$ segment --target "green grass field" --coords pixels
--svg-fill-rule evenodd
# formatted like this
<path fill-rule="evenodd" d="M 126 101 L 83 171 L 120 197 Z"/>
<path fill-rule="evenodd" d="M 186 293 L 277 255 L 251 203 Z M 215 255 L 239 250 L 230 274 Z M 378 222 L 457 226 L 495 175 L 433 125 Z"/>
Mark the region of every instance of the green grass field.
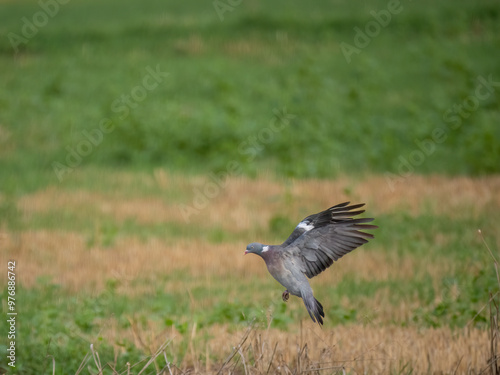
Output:
<path fill-rule="evenodd" d="M 263 374 L 270 373 L 353 373 L 478 373 L 487 368 L 490 354 L 490 300 L 498 302 L 499 282 L 486 243 L 498 260 L 500 207 L 500 6 L 497 1 L 339 2 L 312 4 L 296 1 L 262 2 L 258 1 L 189 3 L 165 1 L 40 1 L 1 1 L 0 30 L 0 248 L 3 271 L 0 353 L 9 349 L 7 261 L 16 260 L 16 368 L 9 367 L 5 354 L 0 359 L 0 373 L 43 374 L 99 373 L 100 365 L 104 374 L 152 373 L 217 373 L 232 353 L 221 373 Z M 255 241 L 273 244 L 284 240 L 302 217 L 345 200 L 367 203 L 367 215 L 376 218 L 376 238 L 311 281 L 318 299 L 324 304 L 327 317 L 322 331 L 311 323 L 301 302 L 293 298 L 284 305 L 280 288 L 257 257 L 242 255 L 247 243 Z"/>

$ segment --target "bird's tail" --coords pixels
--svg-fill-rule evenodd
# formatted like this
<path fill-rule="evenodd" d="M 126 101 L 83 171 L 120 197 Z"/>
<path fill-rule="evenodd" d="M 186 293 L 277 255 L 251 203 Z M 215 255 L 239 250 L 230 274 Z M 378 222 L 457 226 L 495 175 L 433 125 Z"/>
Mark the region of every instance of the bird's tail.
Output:
<path fill-rule="evenodd" d="M 322 304 L 316 299 L 314 297 L 312 293 L 307 293 L 305 296 L 303 293 L 302 298 L 303 300 L 307 310 L 310 316 L 313 321 L 318 323 L 320 326 L 323 325 L 323 319 L 325 316 Z"/>

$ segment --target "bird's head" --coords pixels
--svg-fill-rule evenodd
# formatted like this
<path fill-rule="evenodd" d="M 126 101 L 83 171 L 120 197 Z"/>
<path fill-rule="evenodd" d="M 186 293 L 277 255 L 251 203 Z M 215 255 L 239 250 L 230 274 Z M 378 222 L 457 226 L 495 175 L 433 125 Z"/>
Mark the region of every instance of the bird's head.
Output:
<path fill-rule="evenodd" d="M 259 255 L 260 255 L 264 252 L 266 252 L 269 248 L 269 246 L 261 244 L 262 243 L 250 243 L 246 248 L 245 254 L 252 253 Z"/>

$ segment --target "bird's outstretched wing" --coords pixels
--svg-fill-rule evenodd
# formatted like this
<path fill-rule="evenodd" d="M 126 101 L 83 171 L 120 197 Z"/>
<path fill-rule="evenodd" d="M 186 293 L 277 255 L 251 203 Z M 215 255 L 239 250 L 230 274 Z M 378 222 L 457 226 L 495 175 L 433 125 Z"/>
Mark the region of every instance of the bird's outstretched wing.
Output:
<path fill-rule="evenodd" d="M 310 215 L 305 218 L 299 223 L 291 234 L 286 241 L 282 243 L 282 247 L 288 246 L 303 234 L 313 228 L 318 228 L 330 224 L 332 219 L 336 213 L 340 219 L 340 214 L 348 213 L 348 216 L 354 216 L 364 212 L 364 210 L 349 212 L 348 211 L 364 206 L 364 204 L 360 204 L 349 206 L 347 205 L 351 202 L 346 202 L 333 206 L 328 209 L 318 213 Z"/>
<path fill-rule="evenodd" d="M 298 258 L 301 269 L 309 278 L 316 276 L 330 266 L 341 257 L 365 243 L 374 235 L 360 231 L 362 230 L 379 228 L 376 225 L 365 224 L 374 220 L 373 218 L 363 218 L 355 219 L 351 217 L 361 214 L 364 210 L 352 211 L 365 205 L 363 204 L 349 205 L 350 201 L 332 207 L 324 211 L 307 217 L 300 222 L 287 240 L 282 245 L 283 256 L 292 256 Z"/>

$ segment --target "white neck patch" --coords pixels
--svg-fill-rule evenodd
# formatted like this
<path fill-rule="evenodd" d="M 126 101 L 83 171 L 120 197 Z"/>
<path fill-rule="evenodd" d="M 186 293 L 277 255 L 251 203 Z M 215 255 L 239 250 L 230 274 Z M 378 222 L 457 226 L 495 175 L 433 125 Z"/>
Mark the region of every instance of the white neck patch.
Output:
<path fill-rule="evenodd" d="M 300 222 L 297 226 L 297 228 L 304 229 L 306 232 L 312 230 L 314 227 L 315 226 L 311 224 L 307 224 L 306 222 Z"/>
<path fill-rule="evenodd" d="M 263 252 L 267 252 L 269 250 L 269 246 L 265 245 L 267 246 L 263 246 L 262 251 Z"/>

